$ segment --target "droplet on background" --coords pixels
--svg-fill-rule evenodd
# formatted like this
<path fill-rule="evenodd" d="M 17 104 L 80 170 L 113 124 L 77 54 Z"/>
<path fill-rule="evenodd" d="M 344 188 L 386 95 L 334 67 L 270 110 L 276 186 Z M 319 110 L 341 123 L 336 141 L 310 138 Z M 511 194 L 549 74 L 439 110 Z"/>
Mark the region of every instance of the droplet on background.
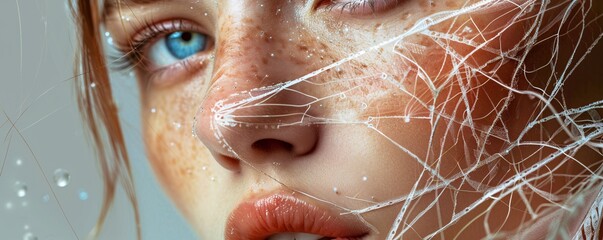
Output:
<path fill-rule="evenodd" d="M 88 193 L 86 191 L 82 190 L 80 190 L 78 194 L 80 200 L 84 201 L 88 199 L 89 197 Z"/>
<path fill-rule="evenodd" d="M 30 232 L 28 232 L 23 235 L 23 240 L 36 240 L 38 239 L 37 236 L 36 236 L 32 233 Z"/>
<path fill-rule="evenodd" d="M 19 166 L 21 166 L 23 163 L 22 159 L 17 159 L 16 161 L 16 165 Z"/>
<path fill-rule="evenodd" d="M 26 196 L 27 194 L 28 187 L 27 186 L 25 183 L 17 181 L 16 183 L 15 181 L 15 189 L 18 197 L 22 198 Z"/>
<path fill-rule="evenodd" d="M 48 203 L 50 199 L 49 195 L 47 194 L 46 194 L 42 196 L 42 200 L 44 203 Z"/>
<path fill-rule="evenodd" d="M 69 184 L 70 180 L 70 175 L 68 171 L 59 168 L 54 171 L 54 178 L 55 182 L 58 187 L 65 187 Z"/>
<path fill-rule="evenodd" d="M 368 177 L 367 176 L 363 176 L 362 179 L 362 181 L 367 181 L 368 179 Z"/>
<path fill-rule="evenodd" d="M 7 202 L 5 205 L 5 207 L 7 210 L 12 209 L 13 205 L 12 202 Z"/>

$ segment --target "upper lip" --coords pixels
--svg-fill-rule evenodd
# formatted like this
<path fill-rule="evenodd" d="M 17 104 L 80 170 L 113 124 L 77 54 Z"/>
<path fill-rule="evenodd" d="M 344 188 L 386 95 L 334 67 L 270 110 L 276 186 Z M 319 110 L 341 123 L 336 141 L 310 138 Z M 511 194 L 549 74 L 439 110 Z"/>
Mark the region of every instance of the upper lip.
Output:
<path fill-rule="evenodd" d="M 230 240 L 263 240 L 274 234 L 286 232 L 300 232 L 314 234 L 332 238 L 343 239 L 353 239 L 360 238 L 368 233 L 367 227 L 353 215 L 341 215 L 328 210 L 317 205 L 306 202 L 290 194 L 284 193 L 277 193 L 262 197 L 258 199 L 249 199 L 239 204 L 235 210 L 230 214 L 225 231 L 225 239 Z"/>

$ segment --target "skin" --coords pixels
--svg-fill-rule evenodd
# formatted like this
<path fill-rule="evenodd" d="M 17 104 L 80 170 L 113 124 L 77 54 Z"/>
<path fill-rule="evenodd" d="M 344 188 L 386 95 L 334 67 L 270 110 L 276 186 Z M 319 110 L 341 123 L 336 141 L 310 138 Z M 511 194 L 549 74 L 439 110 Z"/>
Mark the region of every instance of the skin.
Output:
<path fill-rule="evenodd" d="M 108 15 L 105 24 L 115 42 L 126 43 L 143 28 L 142 22 L 159 22 L 172 19 L 186 19 L 211 38 L 208 50 L 191 57 L 186 68 L 178 65 L 155 71 L 152 66 L 136 69 L 142 91 L 144 136 L 151 165 L 164 188 L 202 239 L 222 239 L 229 214 L 241 201 L 279 191 L 294 192 L 298 197 L 338 212 L 348 209 L 360 209 L 408 194 L 417 181 L 420 187 L 433 183 L 421 165 L 398 146 L 402 147 L 424 159 L 429 151 L 442 152 L 441 160 L 430 158 L 427 163 L 432 166 L 439 165 L 436 171 L 444 177 L 453 176 L 474 163 L 472 158 L 467 162 L 463 144 L 456 144 L 457 136 L 471 136 L 471 129 L 457 126 L 457 135 L 429 148 L 431 129 L 435 139 L 443 139 L 449 130 L 445 121 L 433 128 L 428 120 L 420 120 L 419 116 L 428 116 L 429 109 L 418 101 L 433 105 L 441 113 L 463 120 L 463 108 L 455 105 L 460 101 L 458 84 L 447 82 L 440 72 L 449 72 L 453 67 L 443 50 L 425 36 L 413 35 L 403 41 L 426 46 L 421 54 L 409 53 L 440 90 L 436 97 L 426 82 L 418 78 L 417 67 L 397 56 L 390 45 L 311 78 L 313 83 L 327 83 L 335 79 L 355 79 L 320 85 L 305 82 L 295 85 L 293 89 L 314 96 L 325 96 L 346 91 L 347 98 L 336 97 L 311 106 L 310 115 L 361 123 L 357 124 L 308 124 L 272 129 L 254 128 L 259 120 L 272 126 L 280 121 L 296 121 L 296 118 L 238 119 L 253 124 L 221 129 L 225 140 L 235 153 L 229 152 L 215 136 L 211 124 L 213 107 L 220 101 L 240 92 L 293 80 L 402 33 L 423 17 L 439 11 L 460 8 L 465 2 L 456 0 L 438 1 L 434 7 L 418 1 L 405 1 L 388 9 L 362 15 L 316 7 L 314 1 L 292 1 L 228 0 L 195 2 L 174 0 L 140 5 L 132 4 Z M 535 111 L 535 101 L 518 94 L 504 111 L 500 102 L 509 94 L 509 90 L 483 77 L 476 77 L 476 86 L 467 97 L 476 107 L 470 114 L 478 126 L 502 126 L 494 109 L 499 110 L 512 138 L 524 127 L 530 116 L 515 117 L 515 113 Z M 510 230 L 526 219 L 527 211 L 516 194 L 502 198 L 498 205 L 487 202 L 439 236 L 449 238 L 474 239 L 484 236 L 483 222 L 487 221 L 495 229 Z M 455 199 L 453 190 L 443 190 L 438 201 L 439 215 L 435 207 L 416 223 L 405 239 L 419 238 L 437 229 L 437 218 L 449 219 L 453 208 L 463 207 L 483 196 L 459 181 L 452 184 L 464 190 Z M 530 152 L 529 148 L 519 148 L 500 159 L 499 172 L 494 177 L 485 166 L 470 175 L 495 186 L 514 174 L 517 158 L 526 163 L 521 166 L 527 167 L 539 157 L 524 157 L 521 152 Z M 373 228 L 367 239 L 384 239 L 402 204 L 396 205 L 361 215 Z M 495 38 L 488 46 L 501 50 L 511 49 L 524 35 L 529 20 L 497 32 L 483 31 L 486 39 Z M 501 29 L 512 14 L 493 12 L 471 16 L 477 29 Z M 285 91 L 278 94 L 269 102 L 285 104 L 306 104 L 310 99 Z M 274 115 L 293 110 L 261 107 L 234 111 L 236 115 Z M 431 192 L 412 202 L 410 216 L 415 216 L 437 197 Z M 510 83 L 516 62 L 506 61 L 496 72 L 505 85 Z M 408 124 L 399 120 L 375 119 L 372 130 L 363 122 L 370 116 L 407 116 L 413 117 Z M 406 79 L 402 83 L 416 98 L 398 90 L 395 86 L 381 79 L 382 72 L 395 79 Z M 494 55 L 479 49 L 467 60 L 481 66 Z M 431 29 L 444 32 L 451 27 L 460 27 L 469 16 L 462 16 L 458 22 L 444 22 Z M 504 142 L 493 138 L 486 151 L 499 152 L 504 146 Z M 467 55 L 473 48 L 452 42 L 449 47 Z M 527 191 L 534 209 L 547 202 Z M 541 187 L 558 188 L 567 184 L 563 179 Z M 478 142 L 466 137 L 469 149 L 478 149 Z M 569 173 L 582 171 L 571 165 L 564 170 Z M 530 133 L 528 138 L 539 139 L 541 135 Z M 593 153 L 583 152 L 584 159 L 588 159 Z M 477 33 L 462 33 L 469 39 Z M 527 63 L 536 64 L 538 60 L 528 58 Z M 526 82 L 519 82 L 519 88 L 526 86 Z M 357 110 L 366 103 L 366 110 Z M 580 88 L 569 83 L 569 88 Z"/>

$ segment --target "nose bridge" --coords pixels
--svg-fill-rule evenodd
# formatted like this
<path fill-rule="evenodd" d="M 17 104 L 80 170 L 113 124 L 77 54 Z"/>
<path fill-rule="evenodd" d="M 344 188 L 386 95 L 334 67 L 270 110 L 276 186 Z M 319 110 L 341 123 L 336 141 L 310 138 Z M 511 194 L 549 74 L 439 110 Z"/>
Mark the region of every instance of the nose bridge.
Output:
<path fill-rule="evenodd" d="M 312 127 L 292 126 L 280 127 L 281 123 L 297 123 L 302 114 L 308 111 L 307 107 L 297 107 L 310 100 L 286 91 L 279 91 L 277 83 L 293 79 L 305 71 L 304 66 L 294 62 L 293 53 L 286 50 L 289 30 L 285 29 L 284 14 L 279 14 L 281 1 L 250 1 L 232 0 L 225 3 L 219 10 L 218 29 L 214 70 L 212 77 L 212 86 L 195 118 L 195 130 L 198 137 L 212 152 L 216 160 L 229 169 L 235 168 L 236 157 L 251 162 L 266 161 L 278 161 L 277 159 L 290 159 L 304 155 L 313 150 L 317 137 L 317 129 Z"/>
<path fill-rule="evenodd" d="M 234 0 L 227 2 L 226 7 L 220 9 L 219 28 L 216 56 L 215 54 L 215 64 L 214 81 L 219 81 L 225 78 L 242 80 L 244 82 L 236 82 L 239 84 L 260 80 L 266 82 L 267 78 L 283 78 L 287 76 L 272 76 L 271 72 L 277 71 L 276 65 L 282 56 L 275 54 L 278 52 L 283 52 L 284 44 L 275 44 L 282 41 L 284 32 L 279 30 L 282 28 L 282 22 L 278 20 L 279 16 L 273 13 L 280 10 L 278 7 L 280 1 L 248 1 Z M 285 62 L 280 61 L 280 66 Z"/>

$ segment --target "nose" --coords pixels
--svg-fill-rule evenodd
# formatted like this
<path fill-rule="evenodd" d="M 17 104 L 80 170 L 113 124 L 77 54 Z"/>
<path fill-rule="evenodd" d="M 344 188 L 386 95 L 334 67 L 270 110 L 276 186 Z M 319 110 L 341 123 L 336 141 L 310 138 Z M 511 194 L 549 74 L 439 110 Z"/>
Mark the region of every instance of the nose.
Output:
<path fill-rule="evenodd" d="M 296 52 L 288 48 L 287 39 L 291 31 L 283 25 L 284 20 L 275 18 L 287 18 L 286 6 L 278 6 L 281 1 L 262 1 L 262 5 L 253 1 L 226 1 L 220 10 L 218 40 L 216 46 L 215 64 L 210 88 L 195 118 L 195 133 L 220 164 L 229 170 L 238 171 L 242 161 L 253 165 L 293 160 L 312 152 L 318 140 L 319 128 L 309 122 L 312 110 L 310 106 L 311 98 L 301 92 L 312 91 L 308 89 L 298 89 L 293 85 L 288 85 L 287 81 L 301 76 L 307 71 L 299 61 L 295 59 Z M 281 15 L 274 15 L 278 11 Z"/>

